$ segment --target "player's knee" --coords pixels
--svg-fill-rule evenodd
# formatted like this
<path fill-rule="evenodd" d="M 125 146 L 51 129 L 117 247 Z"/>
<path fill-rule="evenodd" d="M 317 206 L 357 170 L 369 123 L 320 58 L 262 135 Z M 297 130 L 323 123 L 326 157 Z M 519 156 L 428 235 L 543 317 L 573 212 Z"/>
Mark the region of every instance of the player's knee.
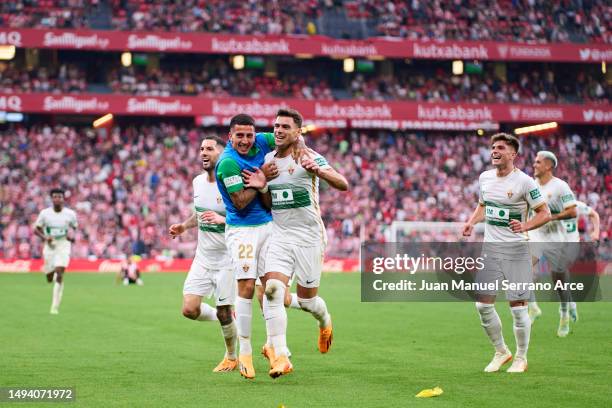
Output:
<path fill-rule="evenodd" d="M 55 280 L 56 282 L 61 284 L 63 281 L 63 271 L 59 272 L 58 270 L 55 274 Z"/>
<path fill-rule="evenodd" d="M 487 314 L 492 312 L 494 308 L 494 304 L 477 302 L 475 304 L 476 308 L 481 315 Z"/>
<path fill-rule="evenodd" d="M 286 287 L 284 283 L 277 279 L 268 279 L 266 283 L 265 294 L 268 300 L 279 299 L 284 299 L 284 291 Z"/>
<path fill-rule="evenodd" d="M 183 307 L 182 312 L 183 316 L 187 318 L 192 320 L 196 320 L 200 314 L 200 309 L 201 308 L 187 305 Z"/>
<path fill-rule="evenodd" d="M 299 298 L 298 296 L 298 302 L 302 310 L 309 311 L 309 312 L 313 310 L 315 301 L 316 298 Z"/>
<path fill-rule="evenodd" d="M 217 309 L 217 317 L 221 325 L 226 325 L 232 322 L 232 315 L 231 306 L 218 306 Z"/>
<path fill-rule="evenodd" d="M 255 288 L 255 281 L 253 280 L 242 280 L 244 281 L 239 281 L 238 288 L 238 296 L 247 299 L 252 299 L 254 294 Z"/>

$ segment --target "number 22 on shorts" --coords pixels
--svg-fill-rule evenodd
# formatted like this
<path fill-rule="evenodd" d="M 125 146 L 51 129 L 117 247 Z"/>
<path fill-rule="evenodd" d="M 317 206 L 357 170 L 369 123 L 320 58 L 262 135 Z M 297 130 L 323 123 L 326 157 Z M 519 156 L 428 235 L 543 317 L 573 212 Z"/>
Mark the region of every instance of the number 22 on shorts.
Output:
<path fill-rule="evenodd" d="M 251 244 L 240 244 L 238 250 L 239 259 L 253 259 L 253 245 Z"/>

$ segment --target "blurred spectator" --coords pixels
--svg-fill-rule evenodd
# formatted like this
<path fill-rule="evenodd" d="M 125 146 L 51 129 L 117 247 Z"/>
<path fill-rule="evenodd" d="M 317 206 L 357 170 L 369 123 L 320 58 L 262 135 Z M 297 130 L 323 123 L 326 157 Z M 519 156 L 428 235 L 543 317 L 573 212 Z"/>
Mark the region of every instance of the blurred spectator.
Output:
<path fill-rule="evenodd" d="M 62 28 L 85 28 L 93 18 L 108 15 L 111 27 L 118 30 L 234 33 L 239 34 L 303 34 L 312 35 L 317 33 L 316 22 L 329 11 L 341 11 L 348 20 L 363 20 L 370 29 L 370 36 L 404 37 L 409 39 L 514 41 L 532 43 L 561 42 L 588 42 L 611 43 L 612 7 L 608 1 L 490 0 L 437 0 L 433 1 L 413 0 L 304 0 L 291 0 L 258 2 L 254 0 L 186 0 L 179 2 L 171 0 L 14 0 L 0 3 L 0 24 L 9 27 Z M 345 37 L 357 37 L 348 24 L 342 31 Z"/>
<path fill-rule="evenodd" d="M 154 126 L 116 128 L 108 135 L 88 129 L 78 129 L 66 126 L 48 126 L 14 127 L 0 133 L 0 258 L 18 258 L 41 257 L 40 240 L 33 239 L 31 227 L 40 209 L 45 207 L 49 189 L 60 184 L 67 190 L 66 204 L 77 212 L 80 224 L 72 254 L 73 258 L 118 258 L 125 253 L 157 258 L 192 256 L 196 238 L 193 229 L 181 240 L 170 240 L 167 234 L 167 225 L 187 219 L 192 209 L 191 179 L 199 172 L 197 144 L 201 138 L 212 131 L 161 124 Z M 358 257 L 361 240 L 385 241 L 388 226 L 394 221 L 466 221 L 476 205 L 479 173 L 490 166 L 488 138 L 462 134 L 423 132 L 359 131 L 331 131 L 317 137 L 309 137 L 308 143 L 349 179 L 349 193 L 340 193 L 323 185 L 320 197 L 322 215 L 328 230 L 328 255 Z M 598 211 L 601 217 L 601 239 L 609 239 L 612 233 L 612 177 L 610 173 L 612 158 L 607 135 L 598 135 L 590 134 L 524 138 L 518 166 L 530 174 L 533 156 L 541 149 L 553 150 L 561 161 L 556 175 L 567 181 L 579 199 L 586 202 Z"/>

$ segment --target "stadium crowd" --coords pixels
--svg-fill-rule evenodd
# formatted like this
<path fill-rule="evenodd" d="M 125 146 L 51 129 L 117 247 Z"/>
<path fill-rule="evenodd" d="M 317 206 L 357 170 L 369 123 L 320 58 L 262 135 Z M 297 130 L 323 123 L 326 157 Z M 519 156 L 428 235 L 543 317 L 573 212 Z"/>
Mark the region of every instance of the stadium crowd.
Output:
<path fill-rule="evenodd" d="M 113 129 L 110 133 L 58 125 L 8 128 L 0 133 L 0 258 L 26 258 L 41 255 L 40 241 L 33 236 L 32 226 L 39 211 L 49 204 L 48 191 L 59 184 L 67 189 L 67 205 L 77 211 L 80 224 L 73 250 L 73 258 L 114 258 L 131 253 L 152 257 L 192 257 L 195 239 L 194 230 L 179 240 L 168 239 L 167 226 L 185 220 L 192 210 L 191 180 L 200 170 L 196 147 L 203 136 L 214 131 L 161 124 Z M 466 134 L 376 131 L 329 131 L 308 139 L 308 143 L 323 155 L 349 179 L 351 187 L 349 193 L 340 193 L 323 185 L 320 197 L 322 213 L 328 232 L 328 255 L 357 258 L 361 240 L 385 241 L 387 226 L 394 221 L 466 221 L 476 204 L 479 175 L 490 163 L 487 138 Z M 612 158 L 607 137 L 590 133 L 553 137 L 526 137 L 518 165 L 531 174 L 532 158 L 538 150 L 545 148 L 555 151 L 561 161 L 556 175 L 568 181 L 578 198 L 593 206 L 601 215 L 601 239 L 609 238 L 612 233 L 612 176 L 610 170 Z"/>
<path fill-rule="evenodd" d="M 96 84 L 96 90 L 105 89 L 114 93 L 153 96 L 188 95 L 210 97 L 233 96 L 246 96 L 252 98 L 279 97 L 326 100 L 350 98 L 361 100 L 402 100 L 444 102 L 502 103 L 548 104 L 561 103 L 584 103 L 609 104 L 612 94 L 612 83 L 607 83 L 603 75 L 584 70 L 568 75 L 562 75 L 559 68 L 555 69 L 538 66 L 531 69 L 521 69 L 519 74 L 514 74 L 504 79 L 487 69 L 481 74 L 451 75 L 442 67 L 430 71 L 424 67 L 396 67 L 394 75 L 372 74 L 348 74 L 334 85 L 322 74 L 281 73 L 276 77 L 263 75 L 260 70 L 245 70 L 237 71 L 231 68 L 225 59 L 214 59 L 205 61 L 199 68 L 182 67 L 151 69 L 132 66 L 127 68 L 123 67 L 110 70 L 105 84 Z M 19 70 L 15 64 L 0 64 L 0 92 L 33 92 L 78 93 L 89 91 L 85 70 L 73 64 L 62 64 L 55 68 L 40 67 L 29 70 Z M 325 72 L 315 66 L 311 72 Z"/>
<path fill-rule="evenodd" d="M 63 28 L 88 28 L 95 21 L 104 20 L 106 28 L 121 30 L 199 32 L 218 32 L 242 34 L 326 34 L 317 23 L 329 12 L 341 12 L 349 20 L 363 21 L 373 28 L 370 35 L 441 40 L 487 40 L 537 43 L 556 42 L 588 42 L 611 43 L 612 6 L 606 0 L 570 0 L 558 1 L 536 0 L 441 0 L 432 1 L 412 0 L 290 0 L 265 2 L 229 0 L 189 0 L 178 2 L 166 0 L 14 0 L 0 3 L 0 25 L 10 27 Z"/>

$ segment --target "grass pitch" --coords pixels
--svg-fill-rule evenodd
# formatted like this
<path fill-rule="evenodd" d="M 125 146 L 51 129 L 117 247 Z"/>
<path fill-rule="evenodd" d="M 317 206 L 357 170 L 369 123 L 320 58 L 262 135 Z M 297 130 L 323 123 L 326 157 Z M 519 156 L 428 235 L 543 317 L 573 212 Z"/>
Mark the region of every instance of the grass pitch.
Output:
<path fill-rule="evenodd" d="M 66 286 L 59 316 L 49 315 L 52 288 L 41 274 L 0 274 L 0 387 L 76 387 L 76 401 L 71 407 L 155 407 L 178 406 L 218 407 L 417 407 L 498 406 L 564 407 L 575 406 L 603 407 L 612 404 L 609 369 L 612 365 L 612 303 L 589 303 L 579 305 L 580 319 L 567 339 L 556 338 L 557 304 L 542 304 L 544 314 L 533 327 L 528 373 L 511 375 L 507 373 L 485 374 L 482 370 L 493 354 L 472 303 L 360 303 L 359 274 L 325 274 L 321 290 L 334 320 L 334 342 L 329 355 L 319 355 L 316 346 L 318 330 L 314 319 L 306 313 L 289 309 L 288 344 L 293 354 L 294 373 L 274 380 L 267 376 L 267 362 L 261 355 L 253 356 L 258 377 L 251 382 L 241 378 L 237 372 L 217 374 L 210 372 L 223 356 L 223 344 L 218 323 L 189 321 L 180 315 L 183 274 L 146 274 L 144 287 L 115 286 L 113 274 L 70 274 L 65 275 Z M 498 303 L 498 310 L 503 321 L 506 340 L 514 351 L 511 317 L 506 304 Z M 259 350 L 265 339 L 263 321 L 259 313 L 254 312 L 254 349 Z M 443 388 L 444 394 L 437 398 L 421 400 L 414 397 L 419 390 L 436 386 Z M 20 407 L 42 405 L 21 403 Z"/>

